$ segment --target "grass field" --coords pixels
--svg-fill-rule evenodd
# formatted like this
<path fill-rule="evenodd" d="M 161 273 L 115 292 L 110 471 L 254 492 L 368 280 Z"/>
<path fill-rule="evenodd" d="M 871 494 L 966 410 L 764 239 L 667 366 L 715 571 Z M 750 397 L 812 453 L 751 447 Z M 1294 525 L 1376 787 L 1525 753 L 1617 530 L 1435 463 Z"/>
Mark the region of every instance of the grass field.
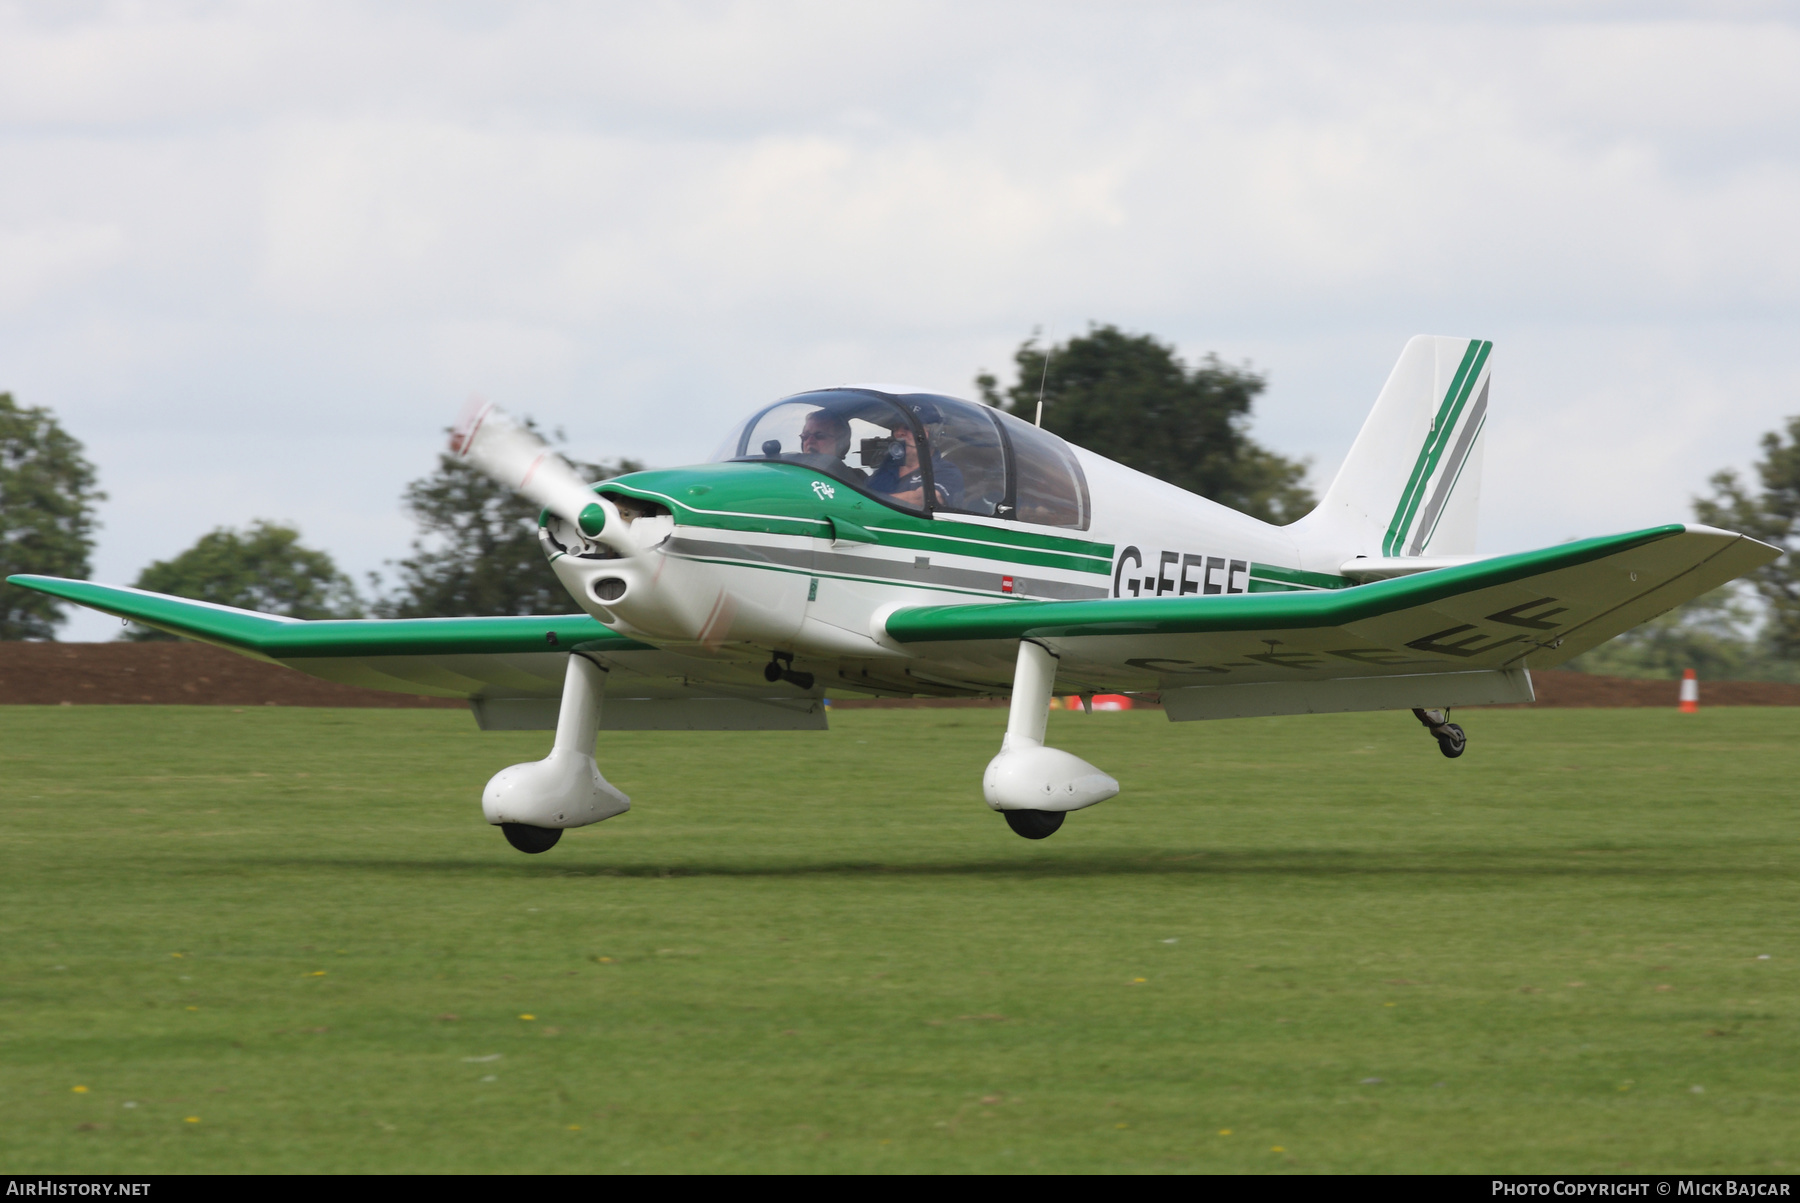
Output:
<path fill-rule="evenodd" d="M 478 791 L 494 769 L 544 753 L 547 734 L 478 734 L 466 714 L 442 711 L 0 707 L 0 1168 L 14 1172 L 287 1171 L 1792 1171 L 1800 1163 L 1799 710 L 1465 712 L 1470 751 L 1451 763 L 1406 714 L 1167 724 L 1160 714 L 1052 715 L 1051 739 L 1116 774 L 1125 790 L 1040 844 L 1017 839 L 979 801 L 979 777 L 1005 722 L 1002 710 L 840 711 L 829 734 L 603 735 L 602 765 L 638 808 L 526 858 L 480 821 Z"/>

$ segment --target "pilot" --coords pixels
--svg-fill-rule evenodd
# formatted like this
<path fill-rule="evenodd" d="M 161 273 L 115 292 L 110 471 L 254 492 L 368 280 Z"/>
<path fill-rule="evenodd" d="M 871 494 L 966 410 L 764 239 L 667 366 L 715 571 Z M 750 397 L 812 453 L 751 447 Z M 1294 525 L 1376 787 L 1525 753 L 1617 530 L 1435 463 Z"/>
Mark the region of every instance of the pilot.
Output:
<path fill-rule="evenodd" d="M 800 451 L 805 454 L 826 456 L 841 462 L 850 453 L 852 433 L 848 418 L 824 409 L 816 409 L 806 416 L 800 438 Z"/>
<path fill-rule="evenodd" d="M 877 468 L 867 484 L 870 491 L 885 495 L 896 503 L 924 509 L 924 480 L 914 431 L 910 423 L 900 421 L 890 427 L 893 442 L 888 459 Z M 934 453 L 930 459 L 936 506 L 953 507 L 959 504 L 963 486 L 962 472 L 953 464 Z M 923 424 L 936 424 L 942 420 L 937 408 L 929 402 L 903 402 Z"/>

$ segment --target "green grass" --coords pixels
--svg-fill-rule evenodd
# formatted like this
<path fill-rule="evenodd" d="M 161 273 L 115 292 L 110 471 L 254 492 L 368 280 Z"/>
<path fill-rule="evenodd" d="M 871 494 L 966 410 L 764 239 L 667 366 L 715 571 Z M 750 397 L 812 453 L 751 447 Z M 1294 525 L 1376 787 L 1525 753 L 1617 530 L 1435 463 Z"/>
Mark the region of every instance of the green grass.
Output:
<path fill-rule="evenodd" d="M 480 821 L 478 791 L 493 770 L 547 749 L 547 734 L 481 734 L 458 712 L 0 707 L 0 1168 L 10 1172 L 299 1171 L 1791 1171 L 1800 1157 L 1800 843 L 1794 829 L 1800 710 L 1466 712 L 1470 751 L 1451 763 L 1406 714 L 1167 724 L 1160 714 L 1052 715 L 1051 740 L 1114 772 L 1125 791 L 1039 844 L 1015 838 L 980 802 L 978 781 L 1005 719 L 1001 710 L 839 712 L 830 733 L 603 735 L 602 765 L 638 808 L 526 858 Z"/>

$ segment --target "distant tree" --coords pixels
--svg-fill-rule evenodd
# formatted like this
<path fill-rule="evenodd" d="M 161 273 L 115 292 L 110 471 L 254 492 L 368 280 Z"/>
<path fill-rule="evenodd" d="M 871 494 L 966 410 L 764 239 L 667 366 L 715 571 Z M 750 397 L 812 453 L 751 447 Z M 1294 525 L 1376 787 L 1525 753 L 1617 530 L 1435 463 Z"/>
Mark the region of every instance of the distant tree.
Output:
<path fill-rule="evenodd" d="M 537 537 L 538 508 L 487 478 L 459 457 L 442 454 L 435 472 L 408 485 L 403 496 L 406 507 L 419 525 L 424 537 L 412 543 L 413 556 L 398 563 L 399 590 L 376 603 L 377 613 L 393 618 L 579 613 L 579 608 L 550 569 Z M 576 471 L 592 482 L 643 469 L 643 465 L 628 458 L 612 464 L 572 463 Z"/>
<path fill-rule="evenodd" d="M 1800 560 L 1794 553 L 1800 549 L 1800 416 L 1788 418 L 1785 430 L 1766 433 L 1760 441 L 1765 457 L 1754 465 L 1762 487 L 1754 492 L 1734 471 L 1726 470 L 1712 476 L 1713 496 L 1695 501 L 1696 515 L 1702 523 L 1734 530 L 1782 548 L 1788 554 L 1755 572 L 1750 580 L 1768 610 L 1763 636 L 1770 653 L 1785 660 L 1800 659 Z"/>
<path fill-rule="evenodd" d="M 1284 458 L 1254 442 L 1246 432 L 1255 398 L 1266 388 L 1265 378 L 1245 368 L 1227 366 L 1212 354 L 1191 369 L 1178 358 L 1174 348 L 1148 335 L 1129 335 L 1111 325 L 1099 325 L 1050 349 L 1047 373 L 1044 350 L 1033 337 L 1016 350 L 1017 382 L 1003 393 L 989 372 L 976 377 L 983 399 L 1029 421 L 1033 421 L 1042 382 L 1044 428 L 1094 452 L 1265 521 L 1286 524 L 1311 511 L 1316 500 L 1304 484 L 1306 464 Z"/>
<path fill-rule="evenodd" d="M 105 496 L 96 490 L 95 468 L 84 458 L 82 445 L 63 430 L 48 409 L 18 406 L 10 393 L 0 393 L 0 640 L 49 640 L 65 618 L 60 602 L 45 595 L 3 584 L 7 575 L 25 573 L 83 578 L 91 572 L 95 504 Z"/>
<path fill-rule="evenodd" d="M 177 596 L 302 619 L 358 617 L 364 611 L 351 580 L 338 570 L 329 554 L 302 546 L 297 529 L 265 520 L 255 520 L 246 532 L 221 527 L 201 537 L 192 547 L 169 560 L 152 563 L 139 574 L 135 587 Z M 133 626 L 121 638 L 137 641 L 168 640 L 176 637 L 148 627 Z"/>
<path fill-rule="evenodd" d="M 1711 477 L 1712 496 L 1694 500 L 1695 517 L 1706 524 L 1740 532 L 1782 548 L 1789 554 L 1738 582 L 1732 582 L 1571 660 L 1566 667 L 1591 672 L 1634 677 L 1673 678 L 1692 667 L 1703 680 L 1739 679 L 1800 681 L 1800 567 L 1793 554 L 1800 549 L 1800 416 L 1788 419 L 1785 430 L 1767 433 L 1760 442 L 1765 456 L 1754 466 L 1762 487 L 1754 491 L 1734 471 L 1724 470 Z"/>

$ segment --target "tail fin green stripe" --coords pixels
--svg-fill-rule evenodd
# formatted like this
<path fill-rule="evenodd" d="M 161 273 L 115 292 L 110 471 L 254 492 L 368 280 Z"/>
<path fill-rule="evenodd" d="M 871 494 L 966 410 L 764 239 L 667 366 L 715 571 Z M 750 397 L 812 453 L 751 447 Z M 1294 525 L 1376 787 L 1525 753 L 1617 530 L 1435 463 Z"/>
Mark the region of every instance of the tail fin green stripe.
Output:
<path fill-rule="evenodd" d="M 1446 426 L 1445 418 L 1453 410 L 1470 374 L 1470 368 L 1480 346 L 1480 340 L 1471 340 L 1436 414 L 1396 508 L 1383 542 L 1383 555 L 1399 555 L 1398 548 L 1403 545 L 1407 520 L 1428 479 L 1433 450 Z"/>
<path fill-rule="evenodd" d="M 1483 340 L 1471 340 L 1435 418 L 1433 429 L 1424 443 L 1384 538 L 1383 555 L 1397 556 L 1405 541 L 1405 533 L 1416 515 L 1427 483 L 1434 472 L 1490 351 L 1493 343 Z"/>
<path fill-rule="evenodd" d="M 1396 554 L 1403 554 L 1408 534 L 1419 519 L 1420 509 L 1426 498 L 1427 486 L 1451 443 L 1451 437 L 1467 406 L 1469 398 L 1473 396 L 1491 344 L 1483 341 L 1473 366 L 1464 381 L 1461 392 L 1448 416 L 1441 408 L 1429 445 L 1429 460 L 1418 480 L 1418 488 L 1407 508 L 1395 542 Z M 1485 393 L 1481 405 L 1485 407 Z"/>

